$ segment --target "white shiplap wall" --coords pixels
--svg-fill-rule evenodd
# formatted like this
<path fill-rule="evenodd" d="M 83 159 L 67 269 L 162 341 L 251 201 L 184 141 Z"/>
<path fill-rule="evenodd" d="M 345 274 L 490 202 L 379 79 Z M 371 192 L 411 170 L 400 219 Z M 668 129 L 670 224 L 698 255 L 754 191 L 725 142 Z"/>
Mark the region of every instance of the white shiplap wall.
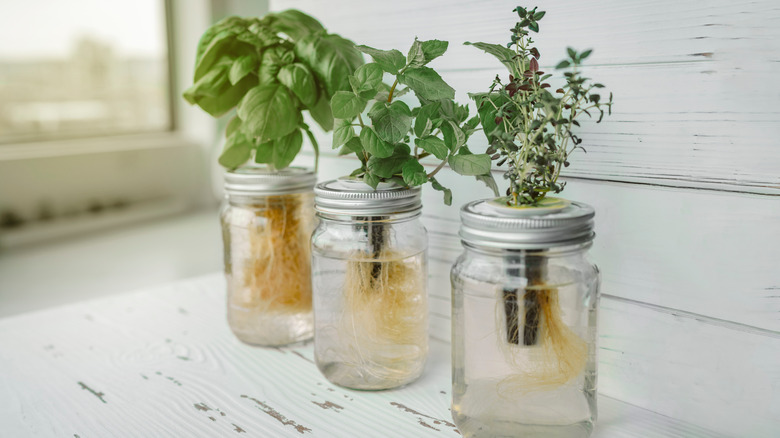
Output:
<path fill-rule="evenodd" d="M 586 123 L 581 131 L 588 153 L 575 156 L 564 196 L 593 204 L 597 211 L 597 238 L 592 253 L 603 274 L 600 328 L 600 391 L 632 404 L 736 437 L 772 437 L 780 435 L 780 199 L 780 83 L 780 5 L 775 1 L 736 2 L 717 0 L 699 2 L 610 0 L 594 2 L 561 0 L 537 2 L 546 12 L 538 42 L 543 68 L 549 68 L 563 56 L 566 45 L 595 49 L 586 72 L 615 93 L 615 114 L 600 125 Z M 272 0 L 271 10 L 298 8 L 319 18 L 330 31 L 378 48 L 406 50 L 414 38 L 450 40 L 450 51 L 433 65 L 467 102 L 466 92 L 484 90 L 503 68 L 491 56 L 460 44 L 464 41 L 504 42 L 516 19 L 510 11 L 516 3 L 496 0 L 470 1 L 417 0 L 375 1 Z M 424 218 L 430 236 L 432 336 L 449 340 L 449 267 L 459 253 L 457 205 L 491 194 L 473 181 L 448 173 L 442 177 L 455 191 L 455 207 L 444 208 L 438 194 L 426 188 Z M 320 179 L 333 178 L 353 170 L 355 161 L 329 154 L 321 162 Z M 473 150 L 484 147 L 484 137 L 474 136 Z M 329 149 L 330 139 L 322 135 L 323 150 Z"/>

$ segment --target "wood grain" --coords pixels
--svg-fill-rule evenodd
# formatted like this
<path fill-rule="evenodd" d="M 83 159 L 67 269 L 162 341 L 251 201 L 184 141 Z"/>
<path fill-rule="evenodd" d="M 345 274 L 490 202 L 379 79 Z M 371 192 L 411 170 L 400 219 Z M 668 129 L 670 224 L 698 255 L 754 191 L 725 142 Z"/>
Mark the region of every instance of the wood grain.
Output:
<path fill-rule="evenodd" d="M 153 436 L 157 437 L 270 436 L 459 437 L 450 417 L 450 368 L 448 344 L 434 340 L 426 371 L 420 380 L 402 389 L 377 392 L 352 391 L 333 386 L 322 377 L 312 362 L 312 343 L 283 348 L 256 348 L 240 343 L 231 335 L 224 316 L 224 279 L 220 273 L 129 294 L 42 311 L 0 320 L 0 419 L 4 436 Z M 722 435 L 606 397 L 599 398 L 602 421 L 598 423 L 596 437 L 721 437 Z"/>

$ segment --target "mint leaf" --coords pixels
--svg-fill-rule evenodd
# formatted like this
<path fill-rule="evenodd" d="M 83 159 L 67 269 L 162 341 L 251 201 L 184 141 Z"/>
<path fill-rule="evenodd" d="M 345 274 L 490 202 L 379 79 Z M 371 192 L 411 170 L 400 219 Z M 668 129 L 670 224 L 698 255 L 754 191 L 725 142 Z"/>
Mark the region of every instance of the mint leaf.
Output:
<path fill-rule="evenodd" d="M 287 88 L 277 84 L 271 84 L 258 86 L 249 90 L 239 104 L 237 113 L 243 122 L 243 131 L 249 135 L 263 140 L 274 139 L 287 135 L 297 128 L 302 121 L 301 114 L 295 106 Z"/>
<path fill-rule="evenodd" d="M 475 175 L 476 180 L 483 182 L 491 190 L 497 198 L 499 195 L 499 190 L 496 182 L 491 172 L 481 175 Z"/>
<path fill-rule="evenodd" d="M 273 154 L 273 164 L 276 169 L 283 169 L 289 166 L 301 148 L 302 144 L 302 135 L 300 130 L 297 129 L 290 134 L 274 141 Z"/>
<path fill-rule="evenodd" d="M 229 76 L 230 83 L 234 85 L 255 69 L 257 67 L 258 59 L 256 55 L 245 55 L 236 59 L 233 63 L 230 69 Z"/>
<path fill-rule="evenodd" d="M 385 71 L 391 74 L 396 75 L 400 69 L 401 69 L 406 65 L 406 61 L 402 53 L 395 49 L 386 51 L 363 45 L 360 45 L 355 47 L 360 51 L 371 56 L 375 62 Z"/>
<path fill-rule="evenodd" d="M 358 68 L 353 75 L 355 80 L 352 84 L 355 92 L 365 98 L 370 99 L 376 94 L 382 82 L 383 72 L 382 68 L 376 63 L 368 63 Z M 363 96 L 364 91 L 365 92 L 370 94 L 367 96 Z"/>
<path fill-rule="evenodd" d="M 257 163 L 266 164 L 273 162 L 274 141 L 270 141 L 268 142 L 262 143 L 256 147 L 255 152 L 255 162 Z"/>
<path fill-rule="evenodd" d="M 370 157 L 367 163 L 367 167 L 371 174 L 375 175 L 381 178 L 391 178 L 393 175 L 401 173 L 403 166 L 407 160 L 412 159 L 409 148 L 405 145 L 399 145 L 395 149 L 394 153 L 390 157 L 382 158 L 374 156 Z"/>
<path fill-rule="evenodd" d="M 407 65 L 411 68 L 423 66 L 425 63 L 425 56 L 423 52 L 422 43 L 418 40 L 416 38 L 407 54 Z"/>
<path fill-rule="evenodd" d="M 313 74 L 304 64 L 298 63 L 294 63 L 285 66 L 280 69 L 277 75 L 277 79 L 286 87 L 290 89 L 306 107 L 312 107 L 317 101 L 317 88 Z"/>
<path fill-rule="evenodd" d="M 521 72 L 518 71 L 516 63 L 514 59 L 516 53 L 512 50 L 502 45 L 480 42 L 473 43 L 469 42 L 465 42 L 464 45 L 471 45 L 486 52 L 487 53 L 492 55 L 497 58 L 500 62 L 506 66 L 510 73 L 517 77 L 521 77 Z"/>
<path fill-rule="evenodd" d="M 466 137 L 462 130 L 455 123 L 450 120 L 444 120 L 440 127 L 446 146 L 454 153 L 462 146 L 465 144 Z"/>
<path fill-rule="evenodd" d="M 419 138 L 415 139 L 415 144 L 420 148 L 434 155 L 438 159 L 442 160 L 446 159 L 448 154 L 449 154 L 449 150 L 443 141 L 437 137 L 433 136 L 426 136 L 428 137 Z"/>
<path fill-rule="evenodd" d="M 314 33 L 307 36 L 297 42 L 295 46 L 295 55 L 311 68 L 317 77 L 324 85 L 329 95 L 333 95 L 336 91 L 347 90 L 351 87 L 348 78 L 363 62 L 362 56 L 355 48 L 354 43 L 335 34 Z"/>
<path fill-rule="evenodd" d="M 408 86 L 413 90 L 418 97 L 427 100 L 454 99 L 455 94 L 455 90 L 446 83 L 434 70 L 427 67 L 408 68 L 403 74 L 398 76 L 399 82 Z"/>
<path fill-rule="evenodd" d="M 350 139 L 344 146 L 348 151 L 352 153 L 359 154 L 363 151 L 362 143 L 359 137 L 355 136 Z"/>
<path fill-rule="evenodd" d="M 410 130 L 413 118 L 409 109 L 403 102 L 397 101 L 389 105 L 382 102 L 376 103 L 369 113 L 374 128 L 379 138 L 389 143 L 393 144 L 401 140 Z"/>
<path fill-rule="evenodd" d="M 478 113 L 484 133 L 491 144 L 498 134 L 503 131 L 501 126 L 503 122 L 496 123 L 498 108 L 501 108 L 509 99 L 507 97 L 494 92 L 489 94 L 481 94 L 472 96 L 476 102 Z"/>
<path fill-rule="evenodd" d="M 360 140 L 363 148 L 370 154 L 379 158 L 383 158 L 390 157 L 394 151 L 394 146 L 380 139 L 373 129 L 370 127 L 364 127 L 361 131 L 360 136 Z"/>
<path fill-rule="evenodd" d="M 352 120 L 365 109 L 367 102 L 366 100 L 349 91 L 338 91 L 333 96 L 331 100 L 331 107 L 335 118 L 347 119 Z"/>
<path fill-rule="evenodd" d="M 351 125 L 351 120 L 347 119 L 339 119 L 335 121 L 334 127 L 332 147 L 334 149 L 338 147 L 347 143 L 351 139 L 355 137 L 355 133 L 354 129 Z"/>
<path fill-rule="evenodd" d="M 473 176 L 486 174 L 490 171 L 491 163 L 490 155 L 485 154 L 472 154 L 467 155 L 453 155 L 449 157 L 448 162 L 451 168 L 457 173 L 461 175 L 471 175 Z"/>
<path fill-rule="evenodd" d="M 430 181 L 433 188 L 438 191 L 442 191 L 444 195 L 444 201 L 445 205 L 451 205 L 452 201 L 452 191 L 449 189 L 443 186 L 434 178 L 430 178 Z"/>
<path fill-rule="evenodd" d="M 438 113 L 441 103 L 439 102 L 432 102 L 421 107 L 415 120 L 414 132 L 417 137 L 423 137 L 429 134 L 432 127 L 432 124 L 429 128 L 428 123 L 432 121 Z"/>
<path fill-rule="evenodd" d="M 219 164 L 228 169 L 234 169 L 243 164 L 249 159 L 254 145 L 240 132 L 236 132 L 227 138 L 223 151 L 218 159 Z"/>
<path fill-rule="evenodd" d="M 448 41 L 435 40 L 422 41 L 422 50 L 424 54 L 425 61 L 423 62 L 426 64 L 430 62 L 434 59 L 444 54 L 448 47 Z"/>
<path fill-rule="evenodd" d="M 367 172 L 363 177 L 363 181 L 374 189 L 376 189 L 380 180 L 378 176 L 373 174 L 369 172 Z"/>
<path fill-rule="evenodd" d="M 416 159 L 410 158 L 402 165 L 402 173 L 403 181 L 410 187 L 418 186 L 424 184 L 428 179 L 427 174 L 424 168 Z"/>

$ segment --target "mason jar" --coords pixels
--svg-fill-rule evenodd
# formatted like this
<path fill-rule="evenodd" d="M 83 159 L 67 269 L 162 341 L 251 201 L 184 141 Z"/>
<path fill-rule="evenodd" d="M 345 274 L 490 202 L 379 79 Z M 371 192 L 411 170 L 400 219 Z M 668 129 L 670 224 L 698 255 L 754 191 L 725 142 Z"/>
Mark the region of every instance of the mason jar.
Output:
<path fill-rule="evenodd" d="M 452 315 L 453 419 L 464 437 L 589 437 L 597 416 L 596 394 L 597 308 L 599 297 L 599 270 L 586 256 L 593 239 L 593 208 L 583 203 L 560 200 L 557 208 L 515 208 L 488 199 L 467 203 L 461 210 L 461 238 L 464 251 L 451 270 L 452 294 Z"/>
<path fill-rule="evenodd" d="M 246 166 L 225 173 L 225 200 L 221 214 L 227 294 L 227 317 L 230 328 L 237 338 L 246 343 L 263 346 L 277 346 L 310 339 L 313 333 L 310 251 L 309 239 L 314 228 L 313 187 L 317 179 L 313 172 L 298 167 L 274 171 L 259 167 Z"/>
<path fill-rule="evenodd" d="M 313 293 L 315 328 L 314 344 L 316 364 L 324 376 L 334 384 L 353 389 L 374 390 L 398 387 L 416 380 L 422 374 L 428 351 L 427 261 L 427 233 L 420 220 L 421 209 L 420 188 L 409 188 L 381 182 L 376 190 L 361 181 L 349 179 L 339 179 L 318 184 L 315 189 L 315 203 L 319 224 L 312 237 Z"/>

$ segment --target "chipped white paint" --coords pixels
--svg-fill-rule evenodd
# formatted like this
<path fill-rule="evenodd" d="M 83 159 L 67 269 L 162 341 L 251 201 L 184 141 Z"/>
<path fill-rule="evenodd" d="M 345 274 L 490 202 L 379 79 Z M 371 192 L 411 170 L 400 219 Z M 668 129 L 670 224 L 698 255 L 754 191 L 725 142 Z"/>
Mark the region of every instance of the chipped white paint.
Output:
<path fill-rule="evenodd" d="M 225 307 L 223 275 L 217 274 L 129 294 L 7 318 L 0 320 L 0 420 L 3 436 L 104 436 L 207 437 L 222 436 L 277 437 L 459 437 L 450 417 L 450 368 L 448 343 L 432 341 L 430 358 L 423 378 L 402 389 L 376 392 L 354 391 L 330 385 L 320 374 L 312 360 L 312 344 L 266 349 L 241 344 L 231 333 L 221 310 Z M 600 397 L 600 419 L 595 437 L 602 438 L 720 437 L 724 436 L 605 397 Z"/>

